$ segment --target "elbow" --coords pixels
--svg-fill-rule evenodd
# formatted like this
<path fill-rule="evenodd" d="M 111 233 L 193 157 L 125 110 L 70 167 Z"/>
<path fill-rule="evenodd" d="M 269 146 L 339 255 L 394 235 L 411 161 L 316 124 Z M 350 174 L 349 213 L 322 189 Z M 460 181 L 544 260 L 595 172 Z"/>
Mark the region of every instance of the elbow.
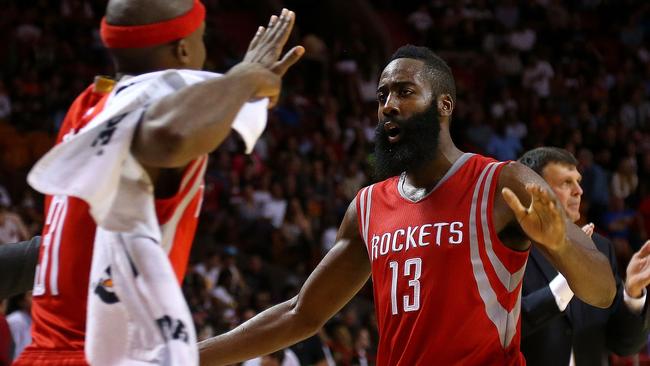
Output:
<path fill-rule="evenodd" d="M 305 339 L 314 335 L 322 328 L 328 319 L 327 317 L 323 316 L 323 312 L 309 312 L 299 301 L 297 296 L 290 301 L 291 316 L 294 317 L 296 326 L 301 339 Z"/>

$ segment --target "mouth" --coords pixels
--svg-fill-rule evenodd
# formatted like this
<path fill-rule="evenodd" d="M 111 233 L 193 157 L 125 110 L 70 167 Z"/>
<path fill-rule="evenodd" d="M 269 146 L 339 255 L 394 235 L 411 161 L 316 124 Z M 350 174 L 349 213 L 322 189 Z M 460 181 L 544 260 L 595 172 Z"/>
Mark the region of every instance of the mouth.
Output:
<path fill-rule="evenodd" d="M 391 121 L 388 121 L 384 123 L 384 130 L 386 131 L 388 138 L 388 142 L 392 144 L 396 143 L 397 142 L 401 139 L 401 129 L 398 124 L 395 123 Z"/>

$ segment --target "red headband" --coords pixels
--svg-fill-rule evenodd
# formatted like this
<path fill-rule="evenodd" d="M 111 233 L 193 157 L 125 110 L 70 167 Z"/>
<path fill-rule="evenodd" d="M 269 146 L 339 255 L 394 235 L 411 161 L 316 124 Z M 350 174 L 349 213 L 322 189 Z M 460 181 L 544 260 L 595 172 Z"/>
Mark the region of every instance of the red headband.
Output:
<path fill-rule="evenodd" d="M 100 30 L 100 34 L 104 45 L 108 48 L 144 48 L 163 44 L 184 38 L 196 31 L 203 22 L 205 17 L 205 6 L 198 0 L 194 0 L 194 4 L 192 9 L 179 17 L 151 24 L 131 26 L 127 26 L 111 25 L 106 22 L 106 17 L 102 18 Z"/>

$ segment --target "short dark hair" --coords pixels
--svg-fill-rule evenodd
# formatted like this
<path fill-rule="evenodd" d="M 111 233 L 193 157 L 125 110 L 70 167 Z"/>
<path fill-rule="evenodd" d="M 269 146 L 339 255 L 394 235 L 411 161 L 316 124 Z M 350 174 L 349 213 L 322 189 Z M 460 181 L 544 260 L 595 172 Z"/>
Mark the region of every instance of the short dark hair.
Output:
<path fill-rule="evenodd" d="M 567 150 L 555 147 L 539 147 L 527 152 L 518 159 L 519 162 L 527 166 L 540 175 L 541 175 L 544 168 L 551 163 L 557 163 L 567 165 L 577 166 L 579 161 Z"/>
<path fill-rule="evenodd" d="M 456 87 L 452 71 L 446 62 L 427 47 L 416 46 L 408 44 L 398 48 L 390 58 L 385 66 L 396 59 L 403 58 L 407 58 L 421 60 L 426 65 L 432 87 L 436 97 L 442 94 L 450 94 L 454 102 L 456 101 Z"/>

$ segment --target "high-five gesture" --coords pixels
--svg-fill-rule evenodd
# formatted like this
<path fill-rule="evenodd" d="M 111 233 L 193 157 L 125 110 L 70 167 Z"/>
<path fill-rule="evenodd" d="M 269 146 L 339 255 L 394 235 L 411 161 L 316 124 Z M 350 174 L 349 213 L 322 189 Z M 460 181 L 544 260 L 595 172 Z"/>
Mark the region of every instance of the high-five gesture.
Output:
<path fill-rule="evenodd" d="M 526 191 L 530 193 L 532 198 L 529 208 L 524 207 L 517 196 L 508 188 L 503 188 L 502 193 L 505 200 L 508 205 L 513 211 L 520 226 L 529 237 L 530 239 L 543 245 L 549 248 L 554 248 L 561 245 L 565 242 L 566 234 L 566 220 L 562 209 L 557 206 L 553 197 L 549 192 L 537 184 L 532 183 L 526 185 Z"/>
<path fill-rule="evenodd" d="M 297 46 L 288 51 L 281 60 L 278 60 L 289 36 L 292 30 L 295 20 L 295 13 L 284 8 L 279 16 L 272 15 L 267 28 L 260 26 L 249 46 L 245 56 L 243 62 L 259 63 L 281 76 L 285 73 L 290 66 L 297 62 L 304 52 L 303 46 Z"/>
<path fill-rule="evenodd" d="M 295 46 L 280 58 L 283 49 L 292 30 L 295 19 L 295 13 L 284 8 L 279 17 L 275 15 L 271 16 L 267 28 L 260 26 L 254 36 L 242 61 L 230 70 L 228 74 L 243 73 L 254 73 L 252 78 L 255 88 L 252 99 L 269 98 L 269 108 L 273 107 L 277 102 L 281 89 L 282 77 L 290 67 L 298 61 L 304 52 L 304 48 L 300 46 Z"/>

